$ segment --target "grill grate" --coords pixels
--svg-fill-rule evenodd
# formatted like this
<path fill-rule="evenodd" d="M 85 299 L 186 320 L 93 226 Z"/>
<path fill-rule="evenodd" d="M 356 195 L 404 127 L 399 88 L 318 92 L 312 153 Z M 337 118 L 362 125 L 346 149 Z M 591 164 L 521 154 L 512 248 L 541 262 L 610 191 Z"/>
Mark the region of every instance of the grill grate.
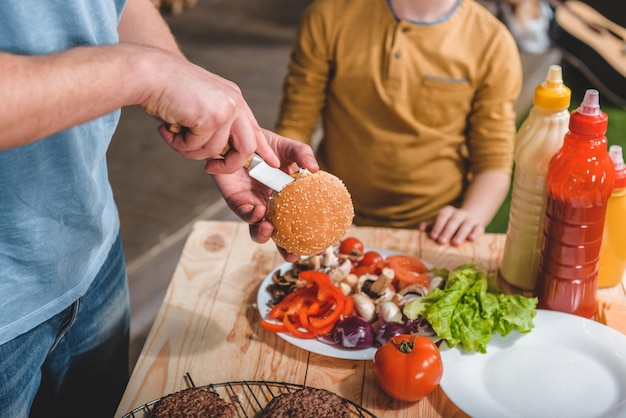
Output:
<path fill-rule="evenodd" d="M 284 393 L 290 393 L 305 388 L 309 388 L 309 386 L 291 383 L 266 381 L 250 381 L 244 380 L 210 384 L 198 387 L 210 390 L 217 394 L 225 400 L 233 403 L 237 407 L 238 417 L 252 418 L 256 417 L 270 400 Z M 141 406 L 134 409 L 121 418 L 148 418 L 155 405 L 161 398 L 151 401 Z M 370 417 L 377 418 L 374 414 L 349 399 L 343 398 L 349 404 L 351 417 Z M 188 372 L 185 377 L 190 387 L 196 387 Z"/>

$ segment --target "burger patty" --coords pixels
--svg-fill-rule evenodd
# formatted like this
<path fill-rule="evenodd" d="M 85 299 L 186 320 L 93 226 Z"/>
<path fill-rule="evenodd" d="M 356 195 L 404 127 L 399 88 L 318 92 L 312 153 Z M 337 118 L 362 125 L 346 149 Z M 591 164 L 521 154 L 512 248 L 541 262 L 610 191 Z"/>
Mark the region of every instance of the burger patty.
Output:
<path fill-rule="evenodd" d="M 166 396 L 157 402 L 149 417 L 154 418 L 205 418 L 209 417 L 222 418 L 230 418 L 236 416 L 236 411 L 233 404 L 225 401 L 216 393 L 204 388 L 190 388 Z"/>
<path fill-rule="evenodd" d="M 349 404 L 346 400 L 327 390 L 312 388 L 304 388 L 294 392 L 288 393 L 284 393 L 272 399 L 260 413 L 258 418 L 333 418 L 348 417 L 350 413 Z"/>

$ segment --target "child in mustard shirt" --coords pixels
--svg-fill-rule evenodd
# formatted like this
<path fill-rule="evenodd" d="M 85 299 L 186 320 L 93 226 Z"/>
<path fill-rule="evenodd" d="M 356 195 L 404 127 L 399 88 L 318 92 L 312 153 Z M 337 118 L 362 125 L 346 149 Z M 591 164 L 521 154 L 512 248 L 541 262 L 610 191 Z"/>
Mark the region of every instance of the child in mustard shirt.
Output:
<path fill-rule="evenodd" d="M 514 103 L 522 86 L 522 67 L 515 41 L 505 26 L 484 7 L 472 0 L 315 0 L 304 13 L 295 41 L 285 81 L 277 128 L 280 134 L 310 143 L 320 120 L 323 134 L 317 150 L 320 166 L 343 180 L 352 196 L 356 212 L 355 225 L 427 229 L 436 242 L 457 244 L 480 237 L 506 197 L 510 185 L 515 131 Z"/>

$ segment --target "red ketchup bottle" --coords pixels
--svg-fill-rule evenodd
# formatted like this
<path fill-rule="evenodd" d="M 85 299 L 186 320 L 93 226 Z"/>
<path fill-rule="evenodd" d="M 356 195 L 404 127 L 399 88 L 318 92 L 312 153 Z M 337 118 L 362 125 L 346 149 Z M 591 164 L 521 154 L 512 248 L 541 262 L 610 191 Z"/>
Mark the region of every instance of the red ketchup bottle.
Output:
<path fill-rule="evenodd" d="M 548 195 L 544 233 L 536 290 L 539 308 L 560 311 L 590 318 L 595 314 L 598 283 L 598 264 L 608 200 L 614 188 L 615 167 L 607 151 L 607 139 L 605 135 L 609 117 L 599 108 L 599 91 L 588 89 L 578 109 L 571 113 L 568 131 L 565 135 L 563 145 L 550 161 L 546 178 Z"/>

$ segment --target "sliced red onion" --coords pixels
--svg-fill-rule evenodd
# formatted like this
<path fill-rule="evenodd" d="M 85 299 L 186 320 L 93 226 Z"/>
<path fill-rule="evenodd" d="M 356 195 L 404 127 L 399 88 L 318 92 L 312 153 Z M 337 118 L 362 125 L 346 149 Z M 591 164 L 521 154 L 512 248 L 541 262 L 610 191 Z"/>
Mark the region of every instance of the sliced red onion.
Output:
<path fill-rule="evenodd" d="M 333 339 L 335 343 L 347 348 L 354 348 L 359 349 L 372 347 L 374 343 L 375 332 L 371 324 L 362 318 L 356 316 L 352 316 L 341 320 L 336 325 Z"/>
<path fill-rule="evenodd" d="M 425 318 L 420 315 L 414 320 L 409 320 L 408 318 L 404 318 L 405 320 L 405 326 L 409 332 L 409 333 L 413 334 L 417 334 L 427 336 L 432 336 L 436 335 L 431 325 Z"/>
<path fill-rule="evenodd" d="M 378 330 L 376 334 L 376 343 L 380 345 L 384 344 L 395 335 L 404 334 L 410 333 L 408 328 L 404 325 L 399 323 L 391 322 L 387 322 L 382 325 Z"/>

